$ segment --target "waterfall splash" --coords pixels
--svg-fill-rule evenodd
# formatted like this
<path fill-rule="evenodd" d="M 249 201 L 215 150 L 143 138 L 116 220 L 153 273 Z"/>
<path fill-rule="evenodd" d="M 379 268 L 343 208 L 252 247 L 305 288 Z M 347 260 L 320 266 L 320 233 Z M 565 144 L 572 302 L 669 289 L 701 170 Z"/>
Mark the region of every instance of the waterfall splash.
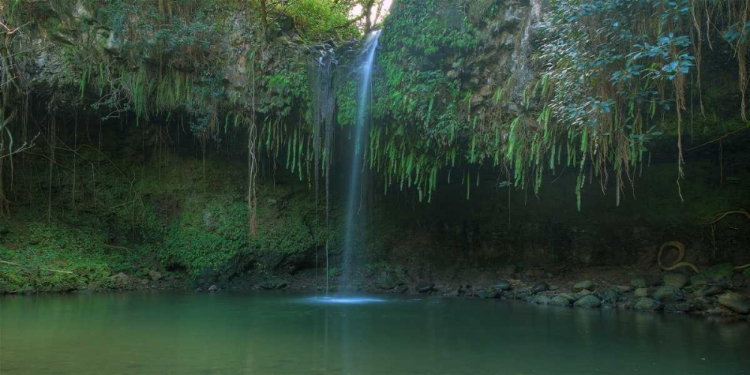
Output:
<path fill-rule="evenodd" d="M 363 138 L 370 108 L 372 71 L 380 32 L 379 30 L 369 34 L 365 42 L 361 63 L 358 69 L 359 88 L 357 121 L 354 131 L 350 173 L 346 205 L 345 221 L 346 225 L 343 246 L 343 263 L 341 276 L 340 291 L 347 292 L 352 275 L 355 232 L 360 221 L 356 219 L 360 209 L 359 203 L 363 154 Z"/>

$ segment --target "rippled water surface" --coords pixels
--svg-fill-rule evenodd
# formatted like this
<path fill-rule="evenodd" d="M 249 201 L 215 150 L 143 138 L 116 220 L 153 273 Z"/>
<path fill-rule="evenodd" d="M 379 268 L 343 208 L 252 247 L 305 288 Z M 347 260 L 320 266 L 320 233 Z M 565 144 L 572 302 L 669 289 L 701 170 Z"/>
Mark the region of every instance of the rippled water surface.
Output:
<path fill-rule="evenodd" d="M 282 294 L 221 293 L 217 294 L 167 293 L 105 294 L 0 298 L 0 374 L 249 374 L 256 375 L 289 374 L 475 375 L 485 374 L 750 374 L 750 325 L 746 323 L 724 324 L 686 316 L 536 306 L 504 301 L 365 297 L 339 300 Z"/>

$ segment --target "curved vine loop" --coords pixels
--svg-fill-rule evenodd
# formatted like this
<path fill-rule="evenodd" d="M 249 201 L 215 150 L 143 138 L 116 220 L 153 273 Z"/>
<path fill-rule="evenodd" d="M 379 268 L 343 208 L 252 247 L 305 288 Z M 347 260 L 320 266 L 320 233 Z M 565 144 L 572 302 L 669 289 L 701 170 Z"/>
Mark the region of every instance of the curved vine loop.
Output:
<path fill-rule="evenodd" d="M 684 267 L 689 267 L 695 271 L 695 273 L 699 273 L 698 269 L 693 263 L 683 262 L 685 251 L 685 245 L 678 241 L 669 241 L 662 245 L 659 251 L 657 260 L 658 264 L 662 270 L 669 271 L 679 268 Z M 663 265 L 661 259 L 664 249 L 673 247 L 678 250 L 679 254 L 674 264 L 668 267 Z"/>
<path fill-rule="evenodd" d="M 678 241 L 669 241 L 662 245 L 659 251 L 657 260 L 658 264 L 662 270 L 668 271 L 683 267 L 691 267 L 696 273 L 700 273 L 698 269 L 693 263 L 683 262 L 685 250 L 685 245 Z M 675 247 L 679 252 L 678 257 L 673 265 L 668 267 L 663 265 L 661 260 L 662 254 L 665 248 Z M 750 212 L 744 209 L 740 209 L 738 210 L 728 211 L 717 215 L 710 221 L 706 224 L 713 225 L 727 216 L 735 214 L 743 215 L 750 219 Z M 734 271 L 750 268 L 750 263 L 739 266 L 733 267 Z"/>

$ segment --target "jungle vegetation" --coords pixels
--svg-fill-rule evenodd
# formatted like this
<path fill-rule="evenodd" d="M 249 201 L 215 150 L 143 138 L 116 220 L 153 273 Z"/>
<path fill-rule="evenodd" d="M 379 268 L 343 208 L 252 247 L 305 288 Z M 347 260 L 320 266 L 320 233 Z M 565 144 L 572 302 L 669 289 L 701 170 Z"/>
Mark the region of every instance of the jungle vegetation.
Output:
<path fill-rule="evenodd" d="M 682 0 L 595 1 L 558 0 L 542 4 L 545 14 L 533 25 L 537 38 L 519 43 L 534 43 L 527 62 L 495 80 L 494 97 L 497 105 L 481 114 L 471 108 L 472 87 L 457 77 L 469 55 L 485 46 L 482 25 L 498 18 L 503 1 L 461 2 L 457 6 L 434 0 L 426 2 L 400 1 L 386 23 L 385 49 L 380 60 L 383 69 L 374 106 L 375 116 L 388 120 L 370 130 L 369 166 L 382 174 L 385 186 L 416 187 L 420 197 L 429 197 L 436 190 L 438 175 L 448 178 L 454 166 L 490 164 L 506 171 L 508 185 L 539 190 L 544 172 L 565 166 L 578 169 L 580 188 L 589 174 L 597 177 L 604 191 L 612 174 L 618 195 L 645 160 L 649 140 L 666 132 L 675 135 L 680 149 L 676 162 L 676 181 L 682 177 L 682 141 L 686 121 L 707 115 L 703 100 L 701 64 L 711 50 L 729 47 L 737 63 L 738 117 L 747 122 L 747 83 L 748 1 Z M 32 28 L 48 38 L 65 40 L 62 65 L 45 84 L 79 92 L 78 98 L 59 99 L 61 92 L 53 94 L 48 107 L 54 112 L 77 106 L 100 111 L 102 120 L 131 115 L 136 127 L 159 115 L 175 121 L 177 111 L 203 146 L 219 133 L 235 128 L 249 129 L 250 181 L 254 179 L 258 154 L 291 160 L 283 164 L 302 176 L 311 174 L 312 149 L 330 156 L 330 151 L 309 145 L 316 132 L 310 114 L 310 91 L 303 62 L 279 58 L 284 42 L 270 42 L 274 32 L 293 31 L 297 43 L 304 44 L 326 39 L 349 40 L 373 27 L 369 10 L 352 19 L 351 8 L 380 9 L 374 1 L 303 0 L 295 1 L 117 1 L 107 2 L 61 0 L 49 2 L 14 0 L 3 5 L 2 95 L 3 159 L 30 146 L 27 112 L 29 94 L 36 82 L 26 82 L 24 67 L 35 57 L 27 51 Z M 339 85 L 339 126 L 352 125 L 353 103 L 347 83 Z M 72 30 L 96 24 L 86 44 L 69 39 Z M 244 75 L 241 85 L 226 84 L 227 65 Z M 468 186 L 480 178 L 468 170 L 460 179 Z M 0 195 L 2 212 L 8 213 L 7 199 Z M 527 71 L 533 71 L 533 78 L 517 84 Z M 447 12 L 458 13 L 449 19 L 435 15 Z M 45 124 L 47 134 L 54 133 L 54 125 Z M 413 32 L 416 23 L 423 32 Z"/>
<path fill-rule="evenodd" d="M 356 65 L 356 43 L 372 28 L 382 28 L 365 165 L 378 189 L 409 191 L 417 201 L 430 201 L 441 183 L 463 183 L 467 199 L 480 183 L 537 193 L 545 180 L 568 169 L 577 174 L 575 199 L 580 210 L 584 188 L 595 181 L 603 192 L 614 188 L 617 201 L 649 162 L 653 141 L 663 139 L 676 143 L 674 178 L 680 190 L 687 136 L 700 140 L 694 147 L 719 142 L 748 128 L 747 101 L 750 0 L 560 0 L 519 2 L 496 0 L 397 0 L 382 25 L 383 0 L 110 0 L 11 0 L 0 2 L 0 214 L 6 218 L 19 215 L 34 202 L 41 202 L 48 227 L 37 228 L 47 238 L 78 235 L 56 225 L 95 210 L 146 239 L 168 230 L 179 233 L 171 249 L 183 248 L 178 238 L 190 238 L 184 227 L 162 229 L 152 208 L 143 201 L 147 190 L 137 172 L 113 162 L 102 150 L 102 139 L 91 139 L 89 129 L 141 128 L 145 139 L 134 143 L 158 156 L 157 177 L 169 175 L 162 162 L 171 143 L 193 143 L 202 160 L 191 167 L 200 178 L 195 189 L 212 190 L 221 179 L 206 158 L 208 150 L 224 150 L 247 156 L 247 170 L 235 177 L 248 181 L 239 207 L 234 196 L 211 203 L 223 214 L 217 224 L 232 256 L 254 240 L 256 248 L 287 240 L 291 249 L 320 244 L 320 232 L 310 236 L 299 222 L 289 239 L 277 231 L 258 231 L 258 218 L 264 215 L 258 181 L 282 167 L 306 182 L 318 201 L 319 187 L 329 176 L 356 117 L 355 83 L 350 74 Z M 190 272 L 227 261 L 226 254 L 207 257 L 217 240 L 201 238 L 203 245 L 185 260 Z M 327 96 L 321 94 L 319 53 L 330 48 L 338 54 Z M 108 173 L 119 178 L 118 188 L 92 201 L 92 192 L 111 188 L 97 176 Z M 330 121 L 320 121 L 321 98 L 333 99 L 335 114 Z M 165 263 L 188 255 L 166 252 Z M 730 78 L 730 92 L 715 82 Z M 61 221 L 61 211 L 77 213 Z M 198 217 L 185 217 L 183 222 L 201 222 Z"/>

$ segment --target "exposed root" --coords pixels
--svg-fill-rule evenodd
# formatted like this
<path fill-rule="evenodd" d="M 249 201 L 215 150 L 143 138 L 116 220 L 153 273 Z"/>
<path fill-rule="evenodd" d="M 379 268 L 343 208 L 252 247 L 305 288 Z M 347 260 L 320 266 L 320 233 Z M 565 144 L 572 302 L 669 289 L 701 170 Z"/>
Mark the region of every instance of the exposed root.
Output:
<path fill-rule="evenodd" d="M 678 241 L 669 241 L 662 245 L 659 251 L 657 261 L 661 269 L 668 271 L 683 267 L 691 267 L 696 273 L 700 273 L 698 269 L 693 263 L 683 262 L 685 250 L 685 245 Z M 672 266 L 667 267 L 662 264 L 661 259 L 664 248 L 675 247 L 679 253 L 678 258 Z M 710 221 L 705 224 L 712 225 L 725 218 L 726 216 L 736 214 L 743 215 L 750 219 L 750 212 L 743 209 L 728 211 L 717 215 Z M 750 268 L 750 263 L 744 265 L 733 267 L 734 271 Z"/>
<path fill-rule="evenodd" d="M 657 260 L 659 265 L 662 270 L 668 271 L 683 267 L 689 267 L 693 269 L 695 273 L 699 273 L 698 268 L 694 264 L 681 261 L 684 259 L 685 251 L 685 246 L 681 242 L 675 241 L 669 241 L 662 245 L 659 251 Z M 661 259 L 664 248 L 675 247 L 679 252 L 678 258 L 672 266 L 667 267 L 662 264 Z"/>
<path fill-rule="evenodd" d="M 741 210 L 735 210 L 716 215 L 708 224 L 713 224 L 721 220 L 727 216 L 730 215 L 734 214 L 738 214 L 743 215 L 750 219 L 750 212 L 747 211 L 743 209 L 739 209 Z"/>

